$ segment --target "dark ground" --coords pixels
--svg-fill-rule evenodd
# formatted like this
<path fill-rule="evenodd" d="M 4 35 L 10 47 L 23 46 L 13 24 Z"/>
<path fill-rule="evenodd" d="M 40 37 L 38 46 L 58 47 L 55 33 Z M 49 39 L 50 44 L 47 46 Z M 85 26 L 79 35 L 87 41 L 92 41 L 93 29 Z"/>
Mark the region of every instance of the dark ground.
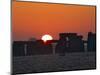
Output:
<path fill-rule="evenodd" d="M 58 54 L 54 55 L 40 55 L 28 56 L 14 57 L 13 60 L 13 69 L 12 69 L 14 74 L 18 74 L 33 73 L 48 72 L 62 71 L 66 71 L 79 70 L 83 70 L 87 69 L 85 70 L 91 69 L 95 69 L 96 67 L 96 56 L 95 52 L 82 52 L 78 53 L 66 53 L 66 55 L 64 56 L 59 56 Z"/>

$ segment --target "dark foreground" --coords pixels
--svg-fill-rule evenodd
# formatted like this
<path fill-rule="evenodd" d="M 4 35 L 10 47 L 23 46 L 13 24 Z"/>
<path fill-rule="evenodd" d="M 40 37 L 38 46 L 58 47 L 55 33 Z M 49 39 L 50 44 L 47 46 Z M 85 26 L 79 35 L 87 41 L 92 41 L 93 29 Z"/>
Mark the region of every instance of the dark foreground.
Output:
<path fill-rule="evenodd" d="M 65 56 L 61 56 L 57 54 L 55 55 L 40 55 L 28 56 L 14 57 L 13 60 L 13 66 L 12 70 L 13 74 L 22 74 L 33 73 L 48 72 L 63 71 L 67 71 L 78 70 L 82 70 L 95 69 L 96 67 L 96 56 L 95 52 L 86 52 L 88 53 L 84 52 L 79 52 L 81 53 L 66 53 L 66 55 Z"/>

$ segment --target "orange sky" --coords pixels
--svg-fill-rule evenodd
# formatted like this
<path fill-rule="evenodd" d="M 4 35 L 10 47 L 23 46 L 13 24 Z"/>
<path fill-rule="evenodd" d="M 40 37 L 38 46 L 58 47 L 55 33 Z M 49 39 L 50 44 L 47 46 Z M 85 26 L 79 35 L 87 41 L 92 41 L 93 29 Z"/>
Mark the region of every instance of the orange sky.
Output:
<path fill-rule="evenodd" d="M 67 5 L 61 4 L 54 4 L 46 3 L 42 3 L 20 2 L 13 2 L 12 5 L 12 26 L 13 36 L 13 40 L 27 40 L 32 37 L 39 39 L 45 34 L 50 34 L 54 39 L 58 39 L 59 37 L 59 33 L 68 32 L 75 32 L 79 34 L 84 36 L 85 39 L 89 31 L 95 32 L 95 10 L 96 10 L 95 6 L 87 6 L 75 5 L 71 5 L 65 4 Z"/>

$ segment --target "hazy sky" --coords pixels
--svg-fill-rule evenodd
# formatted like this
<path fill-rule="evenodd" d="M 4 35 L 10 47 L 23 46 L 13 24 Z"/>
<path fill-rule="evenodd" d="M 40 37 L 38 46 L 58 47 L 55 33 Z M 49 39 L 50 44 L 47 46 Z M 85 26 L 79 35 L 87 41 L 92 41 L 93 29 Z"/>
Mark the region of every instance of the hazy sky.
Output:
<path fill-rule="evenodd" d="M 59 37 L 59 33 L 72 32 L 77 33 L 84 36 L 85 39 L 89 31 L 95 32 L 95 10 L 96 10 L 95 6 L 87 6 L 75 5 L 71 5 L 65 4 L 67 5 L 61 4 L 57 4 L 43 3 L 39 3 L 23 2 L 13 2 L 12 5 L 12 26 L 13 36 L 13 40 L 27 40 L 32 37 L 39 39 L 45 34 L 50 34 L 54 39 L 58 39 Z"/>

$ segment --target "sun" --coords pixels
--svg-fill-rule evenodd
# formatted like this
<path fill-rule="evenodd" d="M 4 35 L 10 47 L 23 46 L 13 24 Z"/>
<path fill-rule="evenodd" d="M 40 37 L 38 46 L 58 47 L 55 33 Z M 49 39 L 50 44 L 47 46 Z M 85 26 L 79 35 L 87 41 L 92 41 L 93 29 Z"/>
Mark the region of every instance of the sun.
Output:
<path fill-rule="evenodd" d="M 53 40 L 53 37 L 50 35 L 47 34 L 43 35 L 41 39 L 45 42 L 49 40 Z"/>

